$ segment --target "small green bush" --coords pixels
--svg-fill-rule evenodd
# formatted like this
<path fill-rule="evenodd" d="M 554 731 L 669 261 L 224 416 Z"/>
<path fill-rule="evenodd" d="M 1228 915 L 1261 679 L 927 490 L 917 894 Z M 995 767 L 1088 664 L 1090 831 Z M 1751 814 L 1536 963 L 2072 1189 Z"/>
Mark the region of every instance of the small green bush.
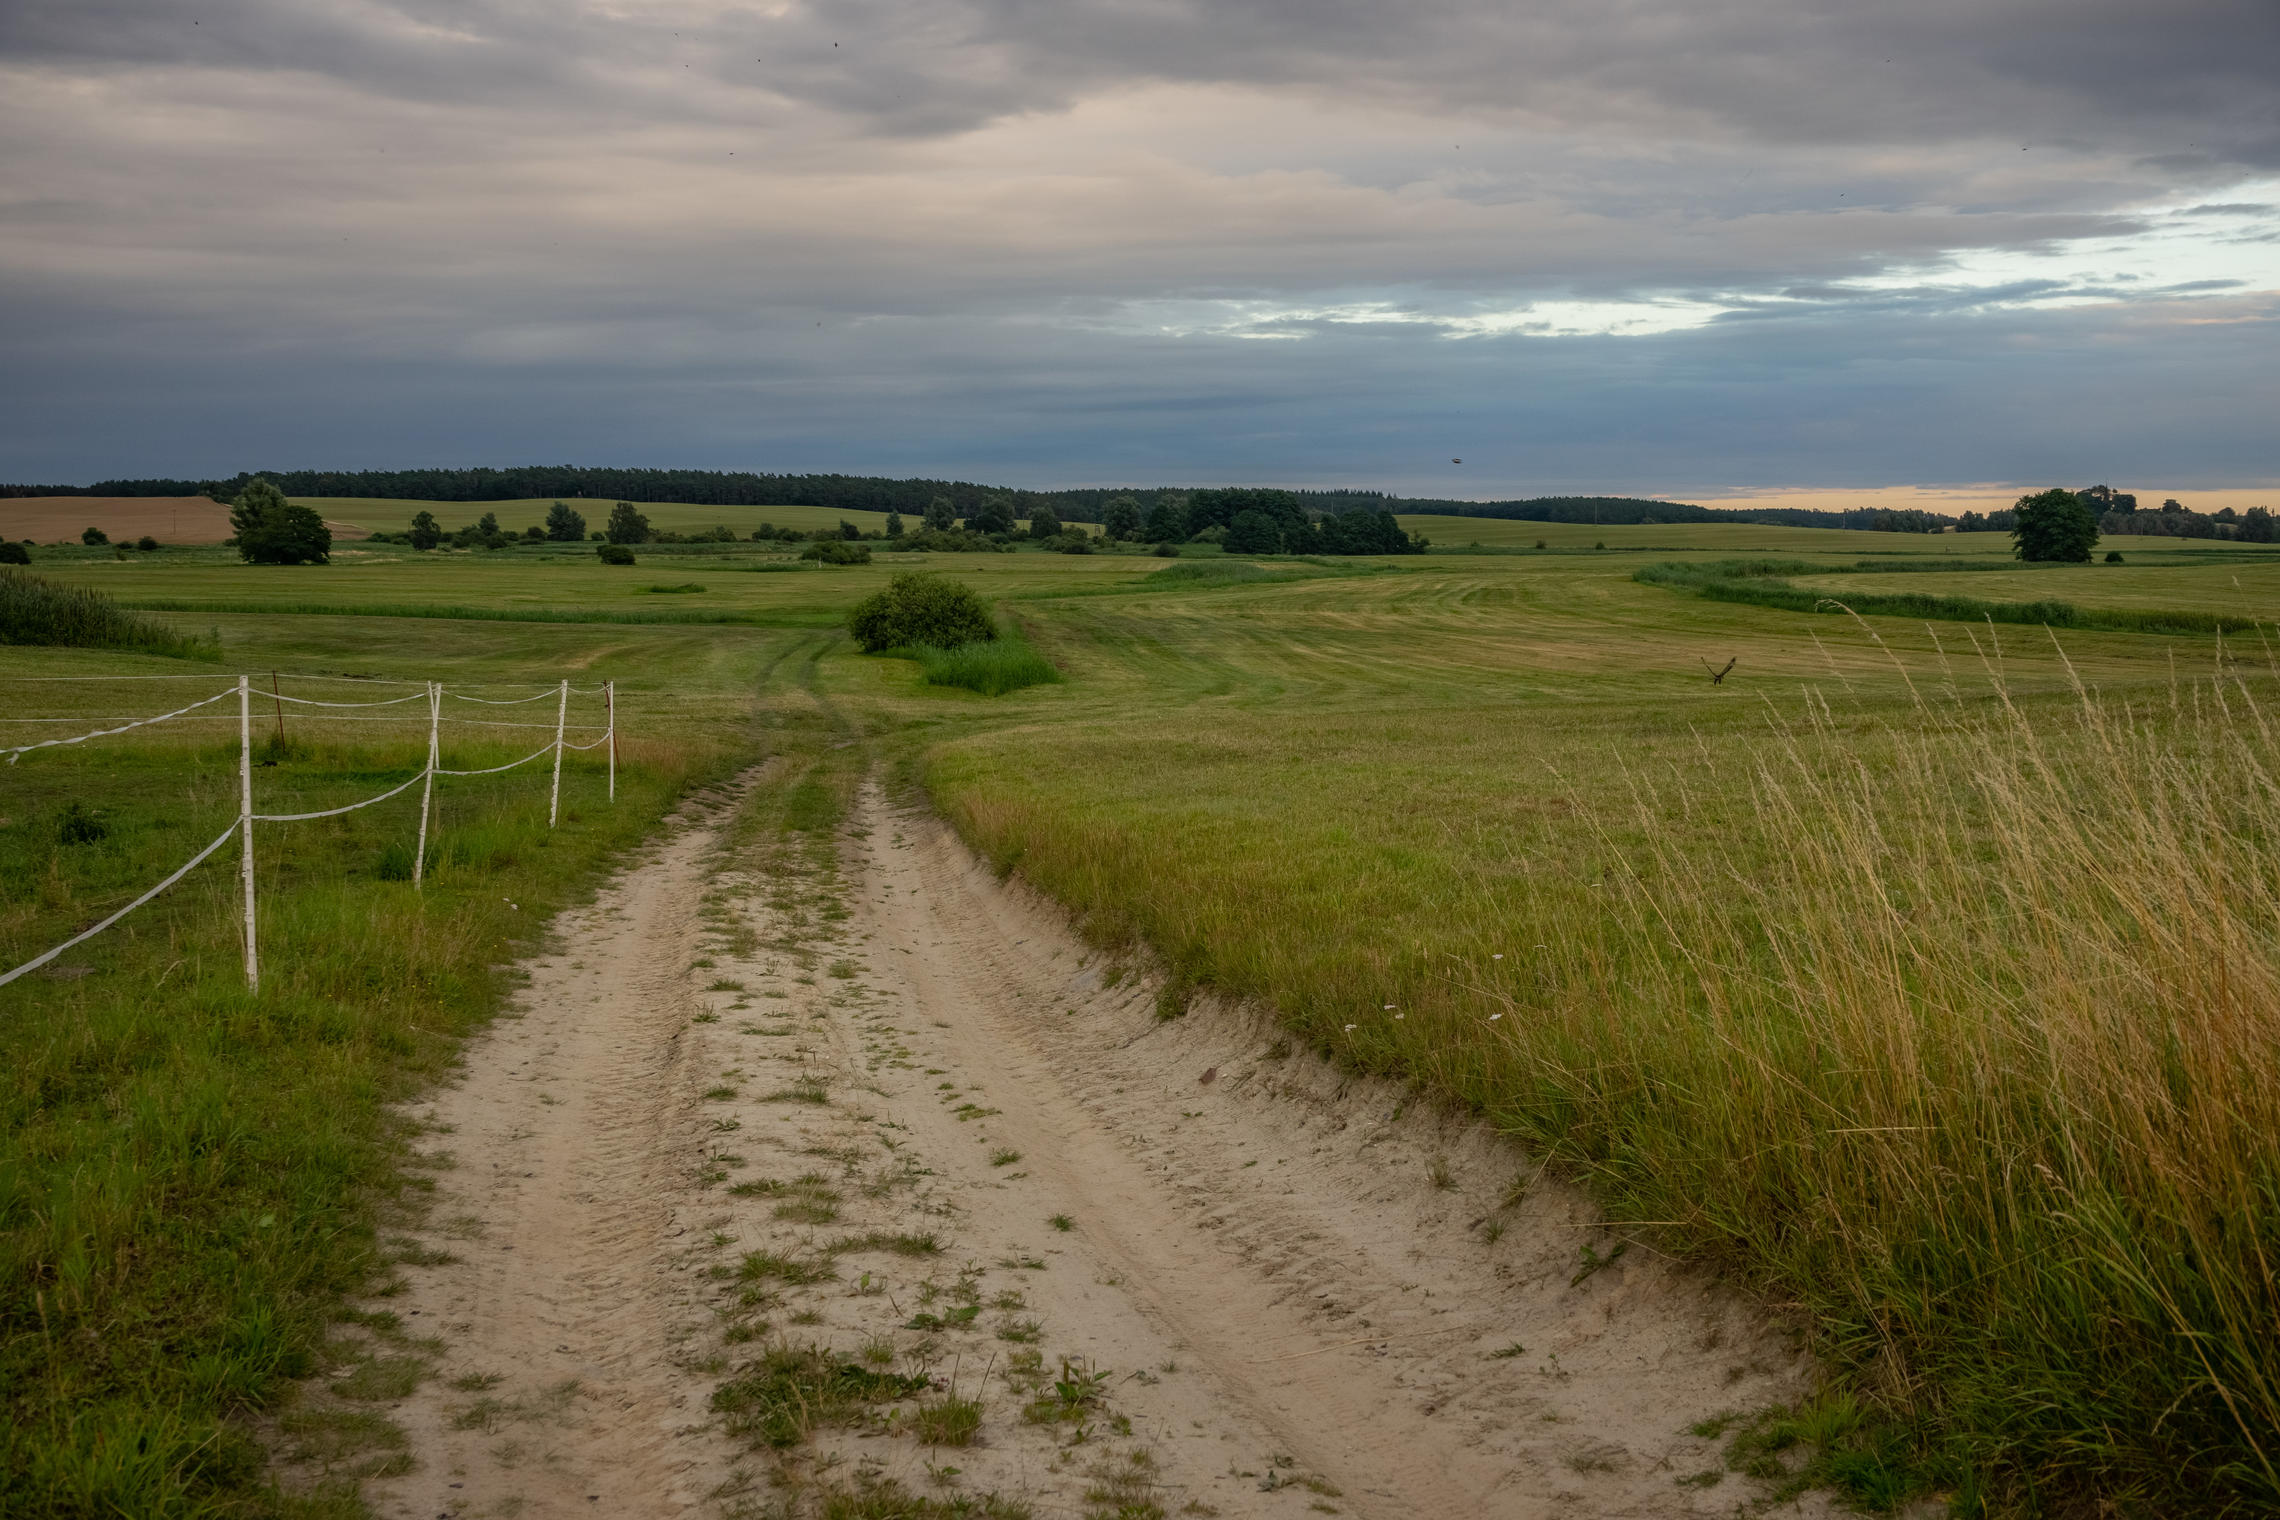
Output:
<path fill-rule="evenodd" d="M 23 544 L 13 541 L 0 541 L 0 565 L 29 565 L 31 561 L 28 550 Z"/>
<path fill-rule="evenodd" d="M 876 653 L 895 648 L 925 646 L 940 650 L 994 640 L 998 635 L 987 606 L 978 594 L 965 584 L 922 573 L 896 574 L 887 587 L 858 603 L 849 616 L 847 627 L 865 653 Z"/>
<path fill-rule="evenodd" d="M 636 564 L 636 558 L 631 548 L 623 543 L 605 542 L 597 546 L 597 555 L 603 564 L 617 566 L 629 566 Z"/>
<path fill-rule="evenodd" d="M 871 553 L 867 545 L 842 539 L 834 539 L 809 544 L 798 557 L 804 560 L 814 560 L 827 565 L 855 565 L 871 563 Z"/>

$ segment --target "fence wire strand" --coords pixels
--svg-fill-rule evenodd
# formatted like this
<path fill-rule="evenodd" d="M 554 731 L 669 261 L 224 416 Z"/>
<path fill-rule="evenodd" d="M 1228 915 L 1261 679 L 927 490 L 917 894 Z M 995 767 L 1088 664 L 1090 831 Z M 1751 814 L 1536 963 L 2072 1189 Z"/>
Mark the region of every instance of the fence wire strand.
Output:
<path fill-rule="evenodd" d="M 224 832 L 172 874 L 134 900 L 97 924 L 0 976 L 0 985 L 4 985 L 47 963 L 65 951 L 102 932 L 176 883 L 192 869 L 210 856 L 237 832 L 240 822 L 234 819 Z"/>
<path fill-rule="evenodd" d="M 13 765 L 22 754 L 38 749 L 77 744 L 95 738 L 103 737 L 162 722 L 179 717 L 235 694 L 235 687 L 175 711 L 68 738 L 39 741 L 31 744 L 9 747 L 4 751 L 9 754 L 9 764 Z"/>

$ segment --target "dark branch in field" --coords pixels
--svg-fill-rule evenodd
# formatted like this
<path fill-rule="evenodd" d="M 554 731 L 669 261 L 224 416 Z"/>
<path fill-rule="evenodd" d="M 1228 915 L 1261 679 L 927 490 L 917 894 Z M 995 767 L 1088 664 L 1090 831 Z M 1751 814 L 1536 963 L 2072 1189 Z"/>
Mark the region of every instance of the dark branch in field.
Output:
<path fill-rule="evenodd" d="M 1709 673 L 1712 685 L 1721 685 L 1726 676 L 1733 670 L 1738 662 L 1738 657 L 1731 657 L 1723 668 L 1715 668 L 1705 659 L 1700 661 Z"/>

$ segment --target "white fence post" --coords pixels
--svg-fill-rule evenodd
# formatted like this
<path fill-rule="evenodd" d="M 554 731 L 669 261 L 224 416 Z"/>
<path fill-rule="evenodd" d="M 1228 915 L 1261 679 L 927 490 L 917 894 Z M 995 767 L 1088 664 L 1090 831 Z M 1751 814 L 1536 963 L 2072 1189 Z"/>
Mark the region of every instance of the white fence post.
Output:
<path fill-rule="evenodd" d="M 238 681 L 240 704 L 241 751 L 240 762 L 241 804 L 240 823 L 244 921 L 244 963 L 249 989 L 257 992 L 259 983 L 255 906 L 255 878 L 250 746 L 250 686 L 248 677 L 241 674 Z"/>
<path fill-rule="evenodd" d="M 550 800 L 549 828 L 553 828 L 557 821 L 559 809 L 559 793 L 569 684 L 566 678 L 560 682 L 557 727 L 554 743 L 552 794 Z"/>
<path fill-rule="evenodd" d="M 415 855 L 413 879 L 416 891 L 422 887 L 424 876 L 424 857 L 428 837 L 433 778 L 439 762 L 439 727 L 441 684 L 431 681 L 426 683 L 431 712 L 430 731 L 426 769 L 423 784 L 417 851 Z"/>
<path fill-rule="evenodd" d="M 609 783 L 608 798 L 614 806 L 616 755 L 615 730 L 614 679 L 604 683 L 607 702 L 608 769 Z"/>

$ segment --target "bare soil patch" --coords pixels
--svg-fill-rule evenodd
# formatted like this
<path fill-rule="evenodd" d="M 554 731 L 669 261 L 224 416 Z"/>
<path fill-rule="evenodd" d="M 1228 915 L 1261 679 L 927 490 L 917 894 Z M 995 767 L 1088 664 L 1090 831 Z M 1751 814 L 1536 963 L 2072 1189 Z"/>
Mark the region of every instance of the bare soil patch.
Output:
<path fill-rule="evenodd" d="M 193 545 L 219 543 L 232 536 L 228 508 L 205 497 L 63 497 L 0 498 L 0 538 L 17 540 L 30 539 L 38 543 L 79 542 L 82 531 L 91 525 L 104 531 L 113 543 L 131 543 L 147 534 L 163 544 Z"/>

